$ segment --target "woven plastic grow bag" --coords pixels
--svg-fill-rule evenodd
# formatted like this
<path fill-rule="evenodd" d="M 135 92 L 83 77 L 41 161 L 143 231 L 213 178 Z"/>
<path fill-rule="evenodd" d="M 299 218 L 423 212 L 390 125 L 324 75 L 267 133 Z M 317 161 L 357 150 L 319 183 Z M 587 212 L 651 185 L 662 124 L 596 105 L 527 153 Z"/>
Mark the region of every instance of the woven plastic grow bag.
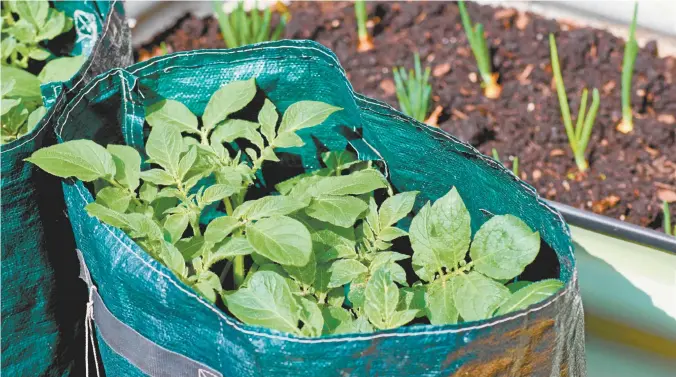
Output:
<path fill-rule="evenodd" d="M 91 218 L 83 208 L 93 197 L 81 181 L 64 182 L 65 197 L 83 266 L 82 275 L 90 287 L 98 344 L 106 374 L 112 376 L 436 376 L 585 376 L 583 313 L 569 232 L 559 213 L 547 206 L 530 187 L 494 161 L 446 133 L 414 121 L 386 105 L 354 93 L 334 54 L 322 46 L 310 41 L 282 41 L 228 50 L 209 50 L 172 54 L 103 74 L 78 93 L 58 121 L 56 132 L 63 141 L 90 137 L 103 144 L 123 141 L 141 150 L 144 137 L 144 106 L 159 97 L 181 101 L 197 114 L 202 113 L 211 94 L 227 82 L 256 77 L 257 86 L 281 111 L 298 100 L 318 100 L 344 108 L 320 126 L 300 131 L 307 145 L 286 151 L 283 168 L 263 172 L 263 176 L 278 174 L 280 169 L 310 169 L 318 167 L 318 150 L 354 148 L 362 159 L 379 160 L 396 190 L 420 190 L 418 209 L 424 201 L 437 199 L 455 185 L 462 195 L 471 214 L 474 231 L 493 214 L 515 214 L 541 233 L 544 249 L 524 274 L 533 281 L 549 275 L 563 279 L 566 287 L 552 297 L 525 310 L 483 321 L 443 326 L 419 325 L 368 334 L 337 335 L 319 338 L 302 338 L 255 326 L 244 325 L 193 292 L 119 230 Z M 115 129 L 117 133 L 97 133 L 97 129 Z"/>
<path fill-rule="evenodd" d="M 49 111 L 31 132 L 9 143 L 0 146 L 1 162 L 2 217 L 1 221 L 2 243 L 2 373 L 8 376 L 65 376 L 71 374 L 76 359 L 82 359 L 83 340 L 79 339 L 81 326 L 76 323 L 85 317 L 81 308 L 86 301 L 86 293 L 77 278 L 77 259 L 74 254 L 74 243 L 70 226 L 64 214 L 65 208 L 60 182 L 22 160 L 39 148 L 54 142 L 53 127 L 58 115 L 72 95 L 93 77 L 111 68 L 131 64 L 132 56 L 129 32 L 125 22 L 122 3 L 118 1 L 68 1 L 55 2 L 54 6 L 73 19 L 76 40 L 70 54 L 87 56 L 80 70 L 67 82 L 54 82 L 42 86 L 43 102 Z"/>

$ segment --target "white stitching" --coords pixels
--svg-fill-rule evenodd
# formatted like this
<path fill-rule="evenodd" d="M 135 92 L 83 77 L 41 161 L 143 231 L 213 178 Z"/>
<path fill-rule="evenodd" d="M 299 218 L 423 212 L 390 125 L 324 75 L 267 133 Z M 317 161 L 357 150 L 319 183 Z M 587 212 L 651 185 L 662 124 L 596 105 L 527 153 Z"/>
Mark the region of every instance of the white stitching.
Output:
<path fill-rule="evenodd" d="M 99 47 L 93 51 L 88 58 L 90 61 L 86 68 L 83 72 L 82 76 L 78 82 L 74 84 L 72 88 L 66 92 L 69 93 L 76 89 L 79 84 L 86 78 L 86 74 L 93 63 L 95 59 L 95 57 L 98 53 L 103 47 L 100 42 L 101 38 L 97 42 Z M 111 5 L 111 13 L 107 20 L 101 33 L 100 34 L 101 36 L 105 35 L 108 30 L 110 24 L 112 19 L 116 13 L 114 7 L 118 0 L 114 0 Z"/>
<path fill-rule="evenodd" d="M 63 119 L 63 122 L 61 123 L 61 127 L 57 133 L 60 138 L 62 135 L 63 129 L 68 120 L 70 114 L 84 98 L 84 96 L 96 88 L 96 84 L 118 73 L 122 69 L 116 69 L 109 71 L 107 75 L 102 76 L 97 80 L 89 84 L 90 88 L 86 92 L 82 92 L 78 93 L 76 97 L 70 102 L 75 101 L 75 98 L 79 98 L 77 102 L 70 106 L 70 110 L 68 111 Z"/>

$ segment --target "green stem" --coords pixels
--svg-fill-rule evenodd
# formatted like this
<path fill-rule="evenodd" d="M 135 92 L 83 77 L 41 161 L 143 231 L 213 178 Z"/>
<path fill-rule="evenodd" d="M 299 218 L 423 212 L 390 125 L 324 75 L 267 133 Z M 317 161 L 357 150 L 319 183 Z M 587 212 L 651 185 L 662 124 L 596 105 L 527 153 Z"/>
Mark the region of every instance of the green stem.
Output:
<path fill-rule="evenodd" d="M 233 280 L 235 288 L 237 288 L 243 283 L 245 275 L 244 260 L 244 256 L 239 255 L 234 257 L 233 264 Z"/>
<path fill-rule="evenodd" d="M 367 18 L 366 10 L 365 5 L 365 0 L 357 0 L 354 5 L 356 20 L 357 18 L 358 36 L 361 40 L 368 38 L 368 31 L 366 26 Z"/>
<path fill-rule="evenodd" d="M 230 198 L 226 198 L 223 200 L 226 210 L 226 214 L 230 217 L 233 213 L 234 212 L 232 204 L 230 200 Z"/>
<path fill-rule="evenodd" d="M 630 132 L 633 128 L 633 124 L 631 104 L 631 84 L 635 61 L 638 51 L 638 46 L 635 37 L 635 31 L 637 19 L 638 3 L 635 3 L 634 12 L 628 40 L 626 44 L 623 59 L 622 78 L 621 76 L 622 86 L 622 105 L 623 123 L 622 132 Z"/>
<path fill-rule="evenodd" d="M 669 204 L 665 201 L 663 201 L 663 224 L 664 232 L 668 235 L 676 236 L 676 232 L 675 230 L 672 234 L 671 221 L 671 216 L 669 208 Z"/>

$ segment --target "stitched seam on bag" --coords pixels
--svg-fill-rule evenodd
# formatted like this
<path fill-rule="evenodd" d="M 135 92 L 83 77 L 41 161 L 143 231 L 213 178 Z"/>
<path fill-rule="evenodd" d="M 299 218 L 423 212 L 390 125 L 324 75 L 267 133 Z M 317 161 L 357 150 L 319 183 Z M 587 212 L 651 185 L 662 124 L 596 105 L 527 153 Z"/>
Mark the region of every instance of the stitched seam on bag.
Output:
<path fill-rule="evenodd" d="M 75 83 L 71 89 L 66 92 L 69 93 L 76 89 L 79 84 L 85 79 L 88 71 L 94 61 L 96 56 L 101 49 L 103 49 L 103 43 L 98 43 L 98 47 L 97 49 L 93 51 L 88 57 L 89 63 L 83 73 L 82 77 Z M 118 0 L 113 0 L 111 5 L 110 12 L 100 36 L 106 35 L 108 30 L 111 23 L 112 19 L 116 13 L 115 10 L 115 5 Z M 96 42 L 100 42 L 103 39 L 100 37 Z"/>
<path fill-rule="evenodd" d="M 112 227 L 104 223 L 101 223 L 105 230 L 117 240 L 123 247 L 122 251 L 126 253 L 130 253 L 157 274 L 167 279 L 171 284 L 190 297 L 194 298 L 201 304 L 214 313 L 232 327 L 242 333 L 280 340 L 299 343 L 330 343 L 360 341 L 366 341 L 380 338 L 437 335 L 451 333 L 461 333 L 492 326 L 526 316 L 531 313 L 537 312 L 542 310 L 558 301 L 567 293 L 577 280 L 577 270 L 574 270 L 573 277 L 562 291 L 548 302 L 544 304 L 512 316 L 505 317 L 479 325 L 472 326 L 454 329 L 432 330 L 404 333 L 375 333 L 375 335 L 342 338 L 317 338 L 319 339 L 293 337 L 263 333 L 254 330 L 250 330 L 240 327 L 239 323 L 233 321 L 223 312 L 204 301 L 199 295 L 194 292 L 187 290 L 176 282 L 173 278 L 158 269 L 138 254 L 114 232 Z M 74 186 L 78 193 L 85 203 L 89 202 L 80 189 L 80 185 L 76 184 Z"/>
<path fill-rule="evenodd" d="M 57 134 L 60 138 L 62 136 L 63 128 L 64 128 L 71 113 L 84 98 L 86 95 L 96 88 L 97 88 L 96 84 L 106 79 L 123 71 L 122 69 L 113 69 L 105 75 L 100 77 L 95 81 L 90 83 L 90 88 L 85 92 L 78 94 L 73 100 L 79 97 L 78 101 L 73 104 L 70 109 L 65 115 L 62 122 L 59 118 L 59 122 L 61 126 L 57 132 Z"/>

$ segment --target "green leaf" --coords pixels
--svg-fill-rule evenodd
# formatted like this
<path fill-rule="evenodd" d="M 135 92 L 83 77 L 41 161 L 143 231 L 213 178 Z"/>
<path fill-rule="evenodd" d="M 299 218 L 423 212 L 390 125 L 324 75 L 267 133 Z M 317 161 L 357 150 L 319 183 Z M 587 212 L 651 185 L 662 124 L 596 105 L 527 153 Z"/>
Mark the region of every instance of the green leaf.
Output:
<path fill-rule="evenodd" d="M 278 274 L 270 271 L 259 271 L 253 274 L 246 287 L 241 288 L 234 293 L 224 297 L 225 301 L 230 312 L 241 321 L 250 325 L 258 325 L 285 332 L 298 333 L 297 325 L 300 318 L 300 309 L 294 298 L 286 280 Z"/>
<path fill-rule="evenodd" d="M 160 169 L 150 169 L 140 173 L 140 177 L 146 182 L 150 182 L 156 185 L 174 185 L 177 183 L 174 179 L 169 173 L 164 170 Z"/>
<path fill-rule="evenodd" d="M 303 327 L 301 329 L 303 336 L 316 337 L 321 335 L 324 324 L 322 313 L 318 305 L 314 302 L 304 297 L 299 297 L 298 302 L 301 309 L 300 312 L 300 319 L 303 323 Z"/>
<path fill-rule="evenodd" d="M 130 224 L 133 231 L 130 235 L 133 238 L 138 238 L 145 237 L 150 239 L 164 242 L 164 233 L 161 227 L 151 218 L 143 214 L 133 213 L 124 215 Z"/>
<path fill-rule="evenodd" d="M 268 217 L 289 215 L 305 207 L 306 204 L 288 196 L 266 196 L 259 199 L 245 202 L 234 211 L 233 216 L 239 218 L 250 220 L 257 220 Z"/>
<path fill-rule="evenodd" d="M 323 334 L 334 334 L 337 328 L 342 324 L 351 325 L 354 319 L 352 315 L 349 311 L 345 309 L 340 307 L 328 306 L 322 306 L 321 311 L 323 319 L 324 326 L 323 327 Z"/>
<path fill-rule="evenodd" d="M 29 54 L 29 58 L 34 60 L 43 61 L 47 59 L 51 56 L 51 52 L 48 50 L 39 47 L 35 47 L 37 48 L 32 49 Z"/>
<path fill-rule="evenodd" d="M 472 271 L 467 274 L 462 274 L 451 277 L 449 282 L 454 292 L 454 297 L 455 305 L 463 319 L 466 321 L 475 321 L 490 318 L 500 304 L 506 300 L 510 294 L 509 290 L 503 285 L 477 272 Z"/>
<path fill-rule="evenodd" d="M 220 293 L 222 289 L 221 283 L 219 277 L 214 273 L 210 271 L 204 271 L 199 274 L 196 282 L 193 287 L 201 294 L 211 302 L 215 302 L 217 297 L 216 293 Z"/>
<path fill-rule="evenodd" d="M 331 278 L 331 274 L 330 270 L 331 266 L 331 263 L 318 263 L 316 269 L 314 285 L 315 291 L 318 293 L 323 293 L 327 294 L 330 290 L 328 286 Z"/>
<path fill-rule="evenodd" d="M 408 235 L 409 234 L 405 231 L 401 229 L 394 227 L 387 227 L 383 229 L 382 229 L 378 237 L 380 240 L 388 242 L 401 237 Z"/>
<path fill-rule="evenodd" d="M 159 256 L 161 261 L 171 270 L 178 275 L 182 277 L 186 276 L 186 270 L 185 261 L 183 256 L 177 248 L 173 245 L 169 243 L 162 241 L 162 250 Z M 218 282 L 220 287 L 220 279 Z"/>
<path fill-rule="evenodd" d="M 9 57 L 11 56 L 11 55 L 14 51 L 16 47 L 17 43 L 16 39 L 10 36 L 9 36 L 5 38 L 3 38 L 0 42 L 0 49 L 1 53 L 0 54 L 3 61 Z M 5 94 L 3 90 L 3 97 L 4 95 Z M 4 64 L 2 68 L 4 69 Z"/>
<path fill-rule="evenodd" d="M 295 266 L 289 265 L 283 266 L 284 270 L 297 281 L 303 285 L 310 286 L 314 283 L 316 274 L 317 264 L 316 260 L 313 253 L 311 252 L 309 260 L 305 265 L 301 266 Z"/>
<path fill-rule="evenodd" d="M 176 127 L 168 125 L 158 124 L 151 131 L 146 143 L 146 152 L 153 162 L 161 166 L 170 173 L 172 177 L 177 177 L 178 173 L 179 158 L 183 148 L 183 140 L 180 132 Z"/>
<path fill-rule="evenodd" d="M 245 139 L 250 141 L 260 149 L 264 149 L 264 142 L 258 131 L 259 124 L 241 119 L 229 119 L 218 125 L 211 137 L 211 142 L 219 144 L 226 142 L 230 143 L 235 141 L 237 139 Z"/>
<path fill-rule="evenodd" d="M 345 292 L 343 287 L 337 287 L 339 288 L 330 289 L 328 292 L 326 300 L 328 304 L 334 306 L 338 307 L 342 307 L 343 304 L 345 300 Z"/>
<path fill-rule="evenodd" d="M 305 144 L 301 137 L 292 132 L 286 132 L 282 133 L 280 132 L 274 142 L 274 146 L 280 148 L 301 147 Z"/>
<path fill-rule="evenodd" d="M 156 198 L 158 191 L 157 187 L 154 184 L 146 182 L 141 185 L 141 186 L 139 190 L 139 198 L 147 202 L 152 202 Z"/>
<path fill-rule="evenodd" d="M 67 81 L 78 72 L 84 61 L 84 56 L 80 55 L 81 56 L 69 57 L 63 57 L 52 60 L 47 63 L 39 74 L 38 79 L 43 83 L 62 81 Z"/>
<path fill-rule="evenodd" d="M 341 258 L 353 258 L 357 256 L 355 249 L 356 245 L 354 230 L 351 228 L 344 228 L 315 220 L 304 222 L 310 231 L 313 244 L 313 248 L 317 256 L 317 260 L 322 263 Z"/>
<path fill-rule="evenodd" d="M 197 117 L 182 103 L 174 100 L 166 99 L 145 107 L 146 120 L 151 127 L 154 127 L 158 125 L 170 125 L 175 127 L 181 131 L 195 134 L 199 134 Z"/>
<path fill-rule="evenodd" d="M 392 280 L 403 285 L 407 285 L 407 278 L 405 270 L 396 261 L 403 260 L 409 258 L 409 256 L 395 252 L 378 252 L 375 257 L 371 262 L 369 268 L 372 273 L 379 269 L 383 269 L 391 275 Z"/>
<path fill-rule="evenodd" d="M 333 262 L 329 270 L 330 274 L 330 280 L 327 288 L 333 288 L 342 286 L 351 282 L 356 279 L 360 275 L 368 273 L 368 268 L 358 261 L 353 259 L 341 259 Z"/>
<path fill-rule="evenodd" d="M 185 154 L 181 157 L 178 165 L 177 176 L 179 180 L 183 181 L 186 175 L 194 165 L 196 161 L 197 157 L 197 147 L 191 146 Z"/>
<path fill-rule="evenodd" d="M 350 289 L 348 293 L 348 299 L 352 304 L 354 308 L 361 308 L 364 306 L 365 298 L 365 290 L 367 285 L 368 279 L 368 274 L 362 274 L 355 279 L 350 285 Z"/>
<path fill-rule="evenodd" d="M 529 281 L 518 281 L 506 285 L 506 287 L 511 291 L 509 292 L 514 293 L 519 290 L 533 283 Z"/>
<path fill-rule="evenodd" d="M 45 107 L 41 106 L 35 110 L 31 112 L 27 119 L 26 128 L 26 133 L 30 132 L 47 113 L 47 109 Z"/>
<path fill-rule="evenodd" d="M 26 21 L 31 23 L 37 27 L 44 25 L 48 15 L 50 7 L 49 6 L 49 2 L 44 0 L 37 0 L 23 1 L 19 0 L 13 2 L 13 10 L 19 15 L 20 19 L 24 19 Z"/>
<path fill-rule="evenodd" d="M 400 288 L 400 300 L 398 306 L 398 310 L 413 310 L 417 311 L 416 317 L 424 317 L 426 314 L 426 293 L 425 286 L 421 284 L 410 287 L 406 287 Z"/>
<path fill-rule="evenodd" d="M 283 265 L 302 266 L 306 265 L 309 261 L 312 250 L 312 243 L 310 234 L 303 224 L 296 220 L 285 216 L 274 216 L 276 217 L 265 218 L 258 221 L 253 224 L 249 223 L 246 228 L 246 237 L 257 253 L 275 262 Z"/>
<path fill-rule="evenodd" d="M 62 178 L 73 177 L 86 182 L 90 182 L 102 178 L 112 178 L 116 172 L 115 164 L 111 155 L 106 149 L 90 140 L 73 140 L 37 150 L 26 161 L 33 163 L 43 170 L 51 174 Z"/>
<path fill-rule="evenodd" d="M 163 228 L 169 233 L 171 244 L 176 243 L 180 238 L 181 240 L 183 234 L 189 225 L 190 217 L 187 213 L 175 213 L 167 216 L 164 221 Z"/>
<path fill-rule="evenodd" d="M 183 256 L 185 260 L 190 261 L 195 258 L 201 255 L 203 251 L 205 244 L 205 239 L 201 236 L 193 236 L 193 237 L 182 239 L 176 242 L 175 246 L 180 252 Z"/>
<path fill-rule="evenodd" d="M 358 198 L 347 196 L 327 196 L 315 197 L 305 211 L 310 217 L 342 227 L 352 227 L 357 219 L 368 207 L 366 203 Z"/>
<path fill-rule="evenodd" d="M 270 101 L 266 99 L 262 108 L 258 115 L 258 121 L 261 126 L 261 131 L 269 143 L 275 139 L 275 131 L 279 116 L 278 116 L 275 105 Z"/>
<path fill-rule="evenodd" d="M 221 216 L 211 221 L 208 225 L 205 231 L 204 236 L 206 241 L 214 244 L 219 242 L 232 233 L 237 228 L 242 225 L 237 218 L 230 216 Z"/>
<path fill-rule="evenodd" d="M 300 101 L 293 104 L 284 112 L 279 129 L 279 134 L 290 131 L 294 131 L 318 125 L 325 121 L 332 113 L 343 109 L 322 102 L 312 101 Z"/>
<path fill-rule="evenodd" d="M 470 215 L 455 186 L 447 194 L 440 198 L 432 205 L 431 212 L 434 218 L 434 225 L 436 232 L 441 236 L 435 238 L 446 244 L 444 251 L 440 254 L 440 258 L 446 267 L 454 267 L 465 258 L 471 239 Z"/>
<path fill-rule="evenodd" d="M 119 188 L 113 187 L 106 187 L 97 192 L 95 202 L 99 204 L 103 205 L 117 212 L 124 213 L 127 209 L 132 198 L 132 194 L 127 190 Z"/>
<path fill-rule="evenodd" d="M 437 279 L 428 285 L 426 299 L 427 304 L 426 313 L 432 325 L 454 324 L 458 322 L 459 316 L 459 312 L 455 303 L 455 291 L 453 288 L 454 279 Z"/>
<path fill-rule="evenodd" d="M 16 107 L 21 106 L 21 100 L 19 99 L 2 99 L 1 105 L 0 109 L 3 116 L 8 113 Z M 12 126 L 13 129 L 15 129 L 14 125 L 3 125 L 6 130 L 8 126 Z"/>
<path fill-rule="evenodd" d="M 409 230 L 409 237 L 413 251 L 412 264 L 415 272 L 423 281 L 432 281 L 436 272 L 442 269 L 443 265 L 440 254 L 444 252 L 445 244 L 439 238 L 433 225 L 434 221 L 431 214 L 431 207 L 428 202 L 412 220 Z"/>
<path fill-rule="evenodd" d="M 377 189 L 387 187 L 387 182 L 384 176 L 379 172 L 373 169 L 358 171 L 349 175 L 344 176 L 322 177 L 310 189 L 313 196 L 338 195 L 358 195 L 372 192 Z"/>
<path fill-rule="evenodd" d="M 563 282 L 557 279 L 546 279 L 528 285 L 514 292 L 497 310 L 496 315 L 500 315 L 524 309 L 536 303 L 540 302 L 555 293 L 563 287 Z"/>
<path fill-rule="evenodd" d="M 393 318 L 399 299 L 399 293 L 398 288 L 388 273 L 381 269 L 376 271 L 374 275 L 367 281 L 365 292 L 365 296 L 364 311 L 370 322 L 378 329 L 385 329 L 392 328 Z"/>
<path fill-rule="evenodd" d="M 475 270 L 495 279 L 510 279 L 522 273 L 526 266 L 533 262 L 538 253 L 540 246 L 539 232 L 533 232 L 530 227 L 517 217 L 510 215 L 499 215 L 492 218 L 482 225 L 475 235 L 471 246 L 470 253 L 471 258 L 474 263 Z"/>
<path fill-rule="evenodd" d="M 36 39 L 36 33 L 37 35 L 36 27 L 28 21 L 24 19 L 19 19 L 9 30 L 11 34 L 20 42 L 28 44 L 32 44 Z"/>
<path fill-rule="evenodd" d="M 85 206 L 86 211 L 90 216 L 98 218 L 101 221 L 111 226 L 123 229 L 129 229 L 133 227 L 124 214 L 117 212 L 97 203 L 90 203 Z"/>
<path fill-rule="evenodd" d="M 224 199 L 230 196 L 239 191 L 241 187 L 228 184 L 216 184 L 206 188 L 203 193 L 201 199 L 201 205 L 204 206 Z"/>
<path fill-rule="evenodd" d="M 240 110 L 252 101 L 256 93 L 256 89 L 255 78 L 244 81 L 235 81 L 225 85 L 215 92 L 210 99 L 206 107 L 202 118 L 205 129 L 210 130 L 214 128 L 216 124 L 224 120 L 230 115 Z"/>
<path fill-rule="evenodd" d="M 348 151 L 330 151 L 322 154 L 322 159 L 327 168 L 335 172 L 337 169 L 358 161 L 354 155 L 354 154 Z"/>
<path fill-rule="evenodd" d="M 53 39 L 66 31 L 64 30 L 67 25 L 67 18 L 64 13 L 51 8 L 49 11 L 49 16 L 47 22 L 40 26 L 38 34 L 36 40 L 49 40 Z"/>
<path fill-rule="evenodd" d="M 210 255 L 207 262 L 209 266 L 219 261 L 237 256 L 244 255 L 250 255 L 255 251 L 250 243 L 243 237 L 233 237 L 218 247 L 213 254 Z"/>
<path fill-rule="evenodd" d="M 3 64 L 0 73 L 2 84 L 13 80 L 14 84 L 10 90 L 4 94 L 4 97 L 20 97 L 25 102 L 31 102 L 42 103 L 40 88 L 41 82 L 36 76 L 27 71 L 15 67 L 7 66 Z"/>
<path fill-rule="evenodd" d="M 396 223 L 410 213 L 415 202 L 415 199 L 418 193 L 416 190 L 411 192 L 406 192 L 395 195 L 388 198 L 382 203 L 379 209 L 379 221 L 381 229 L 384 229 Z"/>
<path fill-rule="evenodd" d="M 108 144 L 107 149 L 113 157 L 114 164 L 115 162 L 116 172 L 114 178 L 115 180 L 132 190 L 134 190 L 139 186 L 141 158 L 138 152 L 132 147 L 124 145 L 118 145 Z"/>

